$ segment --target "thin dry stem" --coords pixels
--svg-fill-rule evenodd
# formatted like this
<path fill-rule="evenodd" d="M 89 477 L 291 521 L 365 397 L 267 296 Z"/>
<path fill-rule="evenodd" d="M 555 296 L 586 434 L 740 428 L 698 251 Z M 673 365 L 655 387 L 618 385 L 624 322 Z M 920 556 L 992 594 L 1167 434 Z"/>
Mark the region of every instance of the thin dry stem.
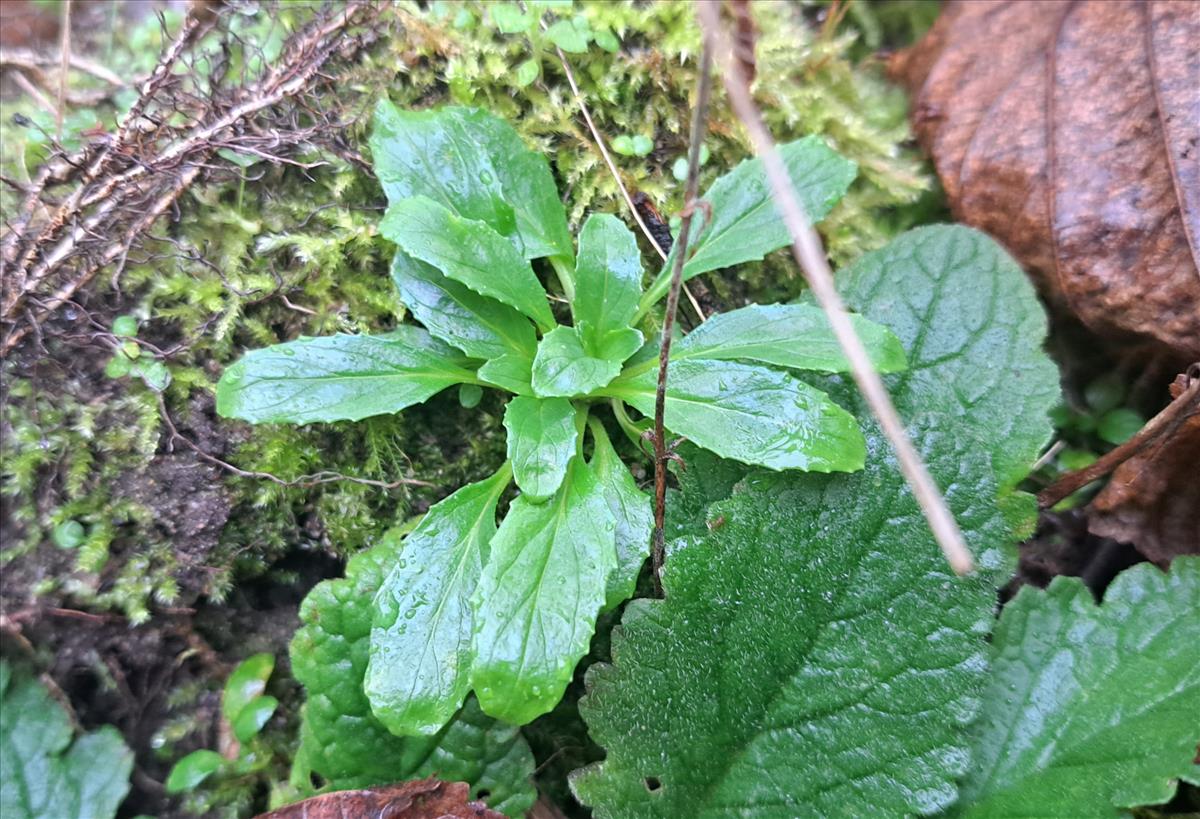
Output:
<path fill-rule="evenodd" d="M 793 253 L 815 297 L 826 313 L 838 342 L 849 362 L 852 376 L 894 450 L 901 469 L 940 547 L 953 570 L 961 575 L 973 570 L 973 560 L 957 524 L 920 456 L 913 446 L 886 389 L 865 348 L 855 332 L 836 286 L 819 238 L 799 200 L 771 135 L 752 96 L 749 85 L 740 65 L 733 59 L 730 38 L 720 18 L 719 3 L 698 2 L 695 7 L 707 41 L 711 42 L 722 70 L 722 78 L 734 110 L 750 135 L 755 152 L 763 161 L 773 197 L 793 240 Z"/>
<path fill-rule="evenodd" d="M 665 440 L 664 418 L 669 359 L 674 325 L 682 283 L 682 269 L 686 260 L 693 217 L 698 205 L 698 183 L 700 150 L 704 139 L 707 112 L 711 90 L 712 48 L 709 41 L 704 42 L 700 61 L 697 98 L 689 139 L 688 170 L 685 192 L 685 206 L 681 216 L 680 234 L 677 242 L 663 324 L 656 392 L 654 422 L 655 488 L 654 528 L 652 546 L 652 568 L 656 591 L 662 596 L 661 572 L 665 554 L 665 503 L 667 462 L 669 458 Z"/>
<path fill-rule="evenodd" d="M 60 70 L 56 116 L 56 141 L 61 143 L 68 85 L 71 48 L 71 22 L 72 0 L 65 0 L 62 13 L 60 47 Z"/>

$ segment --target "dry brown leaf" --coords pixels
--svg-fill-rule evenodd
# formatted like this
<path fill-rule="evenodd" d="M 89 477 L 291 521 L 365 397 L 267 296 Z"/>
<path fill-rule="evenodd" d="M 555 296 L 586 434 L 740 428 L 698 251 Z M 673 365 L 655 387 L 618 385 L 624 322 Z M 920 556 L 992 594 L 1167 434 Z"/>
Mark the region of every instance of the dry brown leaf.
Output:
<path fill-rule="evenodd" d="M 956 217 L 993 235 L 1022 261 L 1055 307 L 1067 309 L 1101 335 L 1144 337 L 1191 361 L 1200 354 L 1200 53 L 1200 4 L 1189 0 L 1080 0 L 968 2 L 949 2 L 925 39 L 893 61 L 892 70 L 913 92 L 913 125 L 925 148 L 930 151 Z"/>
<path fill-rule="evenodd" d="M 1165 568 L 1174 557 L 1185 554 L 1200 554 L 1200 411 L 1185 419 L 1180 426 L 1153 446 L 1125 462 L 1115 470 L 1109 482 L 1092 503 L 1089 510 L 1089 529 L 1094 534 L 1131 544 L 1147 558 Z M 1187 387 L 1187 376 L 1181 375 L 1171 387 L 1172 396 L 1177 399 Z"/>
<path fill-rule="evenodd" d="M 449 783 L 430 778 L 398 784 L 359 790 L 338 791 L 315 797 L 260 815 L 257 819 L 381 819 L 504 819 L 504 815 L 486 807 L 482 802 L 469 801 L 469 786 L 462 782 Z"/>

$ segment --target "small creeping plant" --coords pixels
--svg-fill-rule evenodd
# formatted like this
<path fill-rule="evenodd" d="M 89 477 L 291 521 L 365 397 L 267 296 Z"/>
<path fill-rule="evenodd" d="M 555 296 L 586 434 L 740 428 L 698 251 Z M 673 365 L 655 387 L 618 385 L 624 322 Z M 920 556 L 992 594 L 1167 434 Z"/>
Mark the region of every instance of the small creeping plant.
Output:
<path fill-rule="evenodd" d="M 485 713 L 521 725 L 554 708 L 588 646 L 598 614 L 630 597 L 650 548 L 651 504 L 622 463 L 595 412 L 611 406 L 625 431 L 637 435 L 626 407 L 651 416 L 655 399 L 658 341 L 646 339 L 649 312 L 667 291 L 671 258 L 644 290 L 641 254 L 632 232 L 612 214 L 589 215 L 574 242 L 547 160 L 527 148 L 512 127 L 483 111 L 466 108 L 403 112 L 385 101 L 377 108 L 371 145 L 377 175 L 391 203 L 378 229 L 398 247 L 391 270 L 400 299 L 417 321 L 386 334 L 305 338 L 250 353 L 228 369 L 217 387 L 218 412 L 253 422 L 330 422 L 396 412 L 457 384 L 468 407 L 484 386 L 512 393 L 504 414 L 508 459 L 489 479 L 462 487 L 431 509 L 412 533 L 376 598 L 365 689 L 377 717 L 396 735 L 435 734 L 455 714 L 473 688 Z M 753 305 L 711 318 L 673 345 L 665 413 L 667 429 L 720 456 L 778 470 L 855 471 L 864 464 L 865 444 L 856 420 L 823 392 L 797 379 L 790 370 L 841 372 L 848 368 L 819 308 L 799 305 Z M 758 160 L 748 160 L 717 181 L 706 194 L 712 218 L 694 228 L 684 278 L 760 258 L 789 242 Z M 782 147 L 783 157 L 813 219 L 822 218 L 845 191 L 857 169 L 812 137 Z M 905 367 L 903 348 L 887 329 L 855 316 L 856 327 L 882 372 Z M 567 305 L 556 314 L 539 272 L 549 268 Z M 496 503 L 513 481 L 520 492 L 497 528 Z"/>

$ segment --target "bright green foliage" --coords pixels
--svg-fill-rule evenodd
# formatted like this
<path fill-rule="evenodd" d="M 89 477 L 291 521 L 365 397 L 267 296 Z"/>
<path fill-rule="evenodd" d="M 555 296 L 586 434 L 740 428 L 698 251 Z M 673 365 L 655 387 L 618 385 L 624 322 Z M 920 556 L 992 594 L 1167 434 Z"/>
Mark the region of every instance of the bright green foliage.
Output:
<path fill-rule="evenodd" d="M 596 615 L 605 601 L 607 579 L 616 567 L 615 531 L 616 523 L 605 492 L 588 465 L 575 458 L 561 490 L 552 501 L 535 505 L 522 496 L 514 501 L 492 544 L 490 559 L 484 569 L 474 602 L 477 611 L 472 682 L 484 711 L 510 722 L 520 725 L 549 710 L 558 702 L 577 662 L 587 651 Z"/>
<path fill-rule="evenodd" d="M 568 463 L 575 454 L 577 433 L 575 423 L 576 411 L 569 401 L 559 398 L 542 399 L 519 396 L 512 399 L 506 407 L 504 424 L 508 435 L 508 453 L 516 483 L 530 502 L 541 502 L 552 496 L 563 482 L 567 472 Z"/>
<path fill-rule="evenodd" d="M 1004 609 L 992 642 L 993 680 L 984 694 L 981 717 L 972 729 L 972 768 L 962 787 L 958 812 L 967 817 L 1066 816 L 1118 816 L 1119 809 L 1170 801 L 1178 779 L 1189 777 L 1200 736 L 1200 558 L 1179 557 L 1166 575 L 1147 563 L 1120 573 L 1098 606 L 1082 581 L 1058 576 L 1045 591 L 1026 586 Z"/>
<path fill-rule="evenodd" d="M 862 467 L 865 454 L 864 442 L 856 420 L 821 391 L 786 374 L 773 370 L 737 362 L 685 358 L 670 363 L 664 418 L 666 428 L 724 457 L 776 469 L 801 469 L 813 471 L 852 471 Z M 658 370 L 642 368 L 635 375 L 619 377 L 603 393 L 621 399 L 648 416 L 653 416 Z"/>
<path fill-rule="evenodd" d="M 431 508 L 414 531 L 405 538 L 402 550 L 375 597 L 369 661 L 364 686 L 377 717 L 396 734 L 436 734 L 459 710 L 468 693 L 473 618 L 470 599 L 478 583 L 496 528 L 495 520 L 497 500 L 511 481 L 512 471 L 506 467 L 489 479 L 465 486 Z"/>
<path fill-rule="evenodd" d="M 475 291 L 515 308 L 536 321 L 541 329 L 548 329 L 555 324 L 546 299 L 546 294 L 528 261 L 502 236 L 485 223 L 458 217 L 451 210 L 424 196 L 398 201 L 390 207 L 380 225 L 380 234 L 396 243 L 408 255 L 432 265 L 448 277 L 460 282 Z"/>
<path fill-rule="evenodd" d="M 325 779 L 330 790 L 365 787 L 435 774 L 447 780 L 469 781 L 475 798 L 482 789 L 490 792 L 487 804 L 512 816 L 521 816 L 537 798 L 529 780 L 533 770 L 533 759 L 519 731 L 484 716 L 471 699 L 435 737 L 401 738 L 390 733 L 373 715 L 362 686 L 368 665 L 373 612 L 372 601 L 403 551 L 399 535 L 388 534 L 370 549 L 355 556 L 347 565 L 345 578 L 320 583 L 303 602 L 300 614 L 303 624 L 292 641 L 291 654 L 294 675 L 305 685 L 308 694 L 301 734 L 303 750 L 297 759 Z"/>
<path fill-rule="evenodd" d="M 692 358 L 728 360 L 750 360 L 794 369 L 829 372 L 844 372 L 849 368 L 845 356 L 832 334 L 824 311 L 813 305 L 753 305 L 713 316 L 677 342 L 672 351 L 674 359 Z M 872 362 L 878 371 L 886 373 L 903 370 L 906 366 L 905 354 L 897 339 L 886 329 L 857 315 L 850 315 L 850 322 L 873 356 Z"/>
<path fill-rule="evenodd" d="M 378 230 L 400 248 L 391 270 L 400 292 L 430 331 L 403 324 L 390 335 L 306 339 L 252 353 L 231 368 L 218 386 L 218 411 L 253 421 L 352 419 L 401 410 L 452 384 L 492 384 L 516 393 L 503 412 L 509 465 L 521 493 L 492 541 L 494 498 L 488 489 L 471 489 L 464 498 L 493 498 L 458 518 L 453 503 L 431 518 L 377 604 L 367 693 L 378 716 L 396 735 L 429 735 L 440 728 L 467 696 L 466 664 L 483 711 L 511 722 L 525 722 L 553 708 L 590 640 L 598 612 L 633 590 L 650 533 L 642 497 L 598 439 L 593 461 L 605 470 L 601 482 L 581 456 L 588 413 L 615 397 L 651 416 L 654 399 L 653 351 L 625 364 L 643 345 L 644 334 L 634 326 L 657 297 L 641 292 L 642 267 L 634 235 L 613 216 L 595 215 L 584 225 L 578 256 L 558 239 L 566 217 L 556 197 L 546 195 L 549 172 L 544 158 L 526 150 L 505 122 L 473 109 L 452 108 L 411 116 L 381 102 L 372 146 L 390 204 Z M 830 347 L 829 326 L 809 319 L 797 334 L 743 339 L 727 329 L 672 363 L 665 422 L 670 429 L 720 454 L 776 469 L 853 470 L 861 468 L 865 449 L 856 421 L 823 392 L 783 372 L 727 358 L 767 357 L 753 345 Z M 709 194 L 720 210 L 699 248 L 723 265 L 780 247 L 787 238 L 765 196 L 760 163 L 746 162 L 731 173 L 740 195 L 722 178 Z M 855 169 L 820 143 L 809 139 L 784 147 L 792 174 L 819 216 L 842 194 Z M 559 327 L 530 258 L 552 253 L 550 260 L 575 323 Z M 903 365 L 897 341 L 884 329 L 861 319 L 865 341 L 889 370 Z M 474 608 L 472 653 L 465 648 L 466 598 Z M 842 370 L 845 363 L 828 354 L 813 359 L 821 369 Z M 542 336 L 531 359 L 532 328 L 521 314 L 533 320 Z M 781 358 L 792 367 L 806 365 L 799 352 Z M 487 360 L 463 359 L 449 345 Z M 431 179 L 408 180 L 418 170 Z M 484 157 L 457 156 L 470 149 Z"/>
<path fill-rule="evenodd" d="M 13 670 L 6 662 L 0 661 L 0 814 L 7 819 L 106 819 L 113 816 L 128 791 L 134 756 L 115 729 L 108 725 L 72 740 L 72 728 L 67 713 L 36 680 Z"/>
<path fill-rule="evenodd" d="M 595 418 L 588 424 L 592 433 L 593 455 L 589 464 L 607 500 L 615 522 L 615 541 L 617 566 L 608 577 L 605 609 L 611 609 L 633 596 L 639 572 L 649 553 L 650 543 L 645 534 L 653 527 L 653 514 L 650 497 L 638 489 L 636 482 L 618 456 L 603 427 Z"/>
<path fill-rule="evenodd" d="M 172 768 L 164 785 L 167 792 L 171 794 L 178 794 L 193 791 L 221 769 L 227 761 L 217 752 L 207 749 L 199 749 L 190 753 L 178 761 Z"/>
<path fill-rule="evenodd" d="M 683 279 L 687 280 L 703 273 L 763 258 L 766 253 L 791 244 L 790 235 L 777 213 L 761 158 L 745 159 L 730 172 L 717 180 L 702 198 L 712 209 L 711 221 L 701 218 L 693 219 L 692 236 L 688 244 L 688 258 L 683 267 Z M 779 153 L 808 216 L 814 222 L 821 221 L 844 195 L 857 174 L 856 166 L 833 151 L 819 138 L 812 136 L 780 146 Z M 667 289 L 675 249 L 647 295 L 650 304 L 657 300 Z"/>
<path fill-rule="evenodd" d="M 578 328 L 583 346 L 588 353 L 620 364 L 641 345 L 640 334 L 636 343 L 629 342 L 630 326 L 636 314 L 642 287 L 643 270 L 636 238 L 622 222 L 610 214 L 592 214 L 584 224 L 579 234 L 579 250 L 575 272 L 576 295 L 572 303 L 573 318 Z"/>
<path fill-rule="evenodd" d="M 305 338 L 250 353 L 226 370 L 218 386 L 218 412 L 254 422 L 307 422 L 360 419 L 397 410 L 421 402 L 450 385 L 474 379 L 467 360 L 418 327 L 403 326 L 386 335 L 370 336 L 337 335 L 319 338 Z"/>
<path fill-rule="evenodd" d="M 493 299 L 479 295 L 464 285 L 446 277 L 434 267 L 397 251 L 392 262 L 392 278 L 402 301 L 419 321 L 436 336 L 474 358 L 492 359 L 510 352 L 532 356 L 537 344 L 534 329 L 518 311 Z"/>
<path fill-rule="evenodd" d="M 1000 497 L 1020 464 L 1030 464 L 1051 432 L 1046 413 L 1054 400 L 1057 372 L 1040 350 L 1046 319 L 1023 273 L 994 243 L 972 230 L 946 226 L 915 231 L 839 275 L 838 285 L 851 307 L 892 327 L 905 346 L 912 369 L 888 380 L 898 409 L 978 559 L 977 573 L 958 579 L 948 569 L 884 440 L 856 393 L 837 393 L 863 422 L 869 452 L 864 471 L 847 475 L 748 473 L 729 498 L 709 508 L 704 529 L 689 526 L 670 549 L 663 577 L 666 600 L 632 602 L 613 640 L 613 666 L 593 666 L 581 710 L 608 757 L 573 780 L 576 792 L 600 817 L 897 815 L 932 812 L 953 802 L 969 759 L 964 727 L 976 714 L 987 682 L 986 643 L 998 586 L 1007 576 L 1014 533 Z M 970 377 L 974 390 L 955 389 Z"/>
<path fill-rule="evenodd" d="M 263 695 L 267 682 L 274 669 L 275 657 L 268 653 L 260 653 L 250 657 L 238 664 L 227 680 L 222 697 L 222 713 L 225 719 L 231 722 L 237 719 L 238 715 L 253 701 Z"/>

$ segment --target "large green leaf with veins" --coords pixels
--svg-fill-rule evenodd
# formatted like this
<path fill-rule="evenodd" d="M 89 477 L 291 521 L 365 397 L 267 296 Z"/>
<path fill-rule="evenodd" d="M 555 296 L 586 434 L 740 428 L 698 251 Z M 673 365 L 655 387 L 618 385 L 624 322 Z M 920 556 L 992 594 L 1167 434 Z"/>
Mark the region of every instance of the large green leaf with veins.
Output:
<path fill-rule="evenodd" d="M 400 535 L 391 531 L 372 548 L 353 557 L 347 564 L 345 578 L 318 583 L 300 607 L 301 626 L 290 645 L 293 674 L 308 690 L 301 733 L 302 748 L 298 756 L 333 789 L 354 789 L 432 775 L 451 781 L 469 781 L 473 799 L 485 790 L 488 805 L 511 816 L 522 816 L 537 797 L 530 780 L 535 760 L 518 730 L 483 715 L 476 701 L 470 698 L 444 729 L 434 736 L 401 738 L 390 733 L 373 714 L 362 686 L 368 663 L 373 611 L 372 600 L 404 549 Z"/>
<path fill-rule="evenodd" d="M 1045 318 L 1024 273 L 991 240 L 967 228 L 939 227 L 912 232 L 839 275 L 838 286 L 851 307 L 894 330 L 907 350 L 911 370 L 887 378 L 898 409 L 978 560 L 976 574 L 955 578 L 942 557 L 882 435 L 855 393 L 828 377 L 824 384 L 862 420 L 868 448 L 865 470 L 853 474 L 749 473 L 726 499 L 711 506 L 704 529 L 690 527 L 671 545 L 663 577 L 666 600 L 631 602 L 613 639 L 613 665 L 592 667 L 581 711 L 608 758 L 574 778 L 576 794 L 601 817 L 762 817 L 899 815 L 932 812 L 952 804 L 970 759 L 965 727 L 974 718 L 987 684 L 987 646 L 997 587 L 1011 569 L 1012 519 L 998 502 L 1017 464 L 1030 464 L 1051 432 L 1046 413 L 1055 401 L 1057 374 L 1042 352 Z M 953 388 L 969 375 L 985 382 L 967 396 Z M 1005 439 L 997 430 L 1022 431 Z"/>
<path fill-rule="evenodd" d="M 669 363 L 664 422 L 668 429 L 721 456 L 778 470 L 851 471 L 862 468 L 864 453 L 863 438 L 855 419 L 820 390 L 782 372 L 741 362 L 686 359 Z M 608 384 L 599 394 L 620 398 L 651 418 L 654 414 L 658 368 L 642 364 Z"/>
<path fill-rule="evenodd" d="M 612 609 L 633 595 L 640 570 L 649 554 L 653 523 L 653 511 L 650 497 L 639 489 L 628 468 L 620 459 L 600 422 L 593 418 L 588 421 L 593 434 L 593 454 L 589 464 L 603 490 L 615 520 L 616 567 L 608 578 L 605 609 Z"/>
<path fill-rule="evenodd" d="M 616 566 L 615 521 L 603 488 L 583 459 L 573 458 L 569 473 L 555 498 L 537 505 L 518 496 L 492 542 L 491 553 L 473 602 L 476 610 L 472 683 L 483 710 L 493 716 L 519 725 L 551 710 L 560 699 L 578 661 L 587 652 L 597 615 L 605 601 L 607 579 Z"/>
<path fill-rule="evenodd" d="M 484 222 L 462 218 L 449 209 L 426 197 L 415 197 L 391 204 L 379 226 L 380 234 L 396 244 L 410 256 L 432 265 L 446 276 L 463 284 L 480 294 L 495 299 L 516 309 L 533 319 L 544 331 L 554 327 L 555 323 L 547 301 L 546 293 L 528 261 L 500 234 Z"/>
<path fill-rule="evenodd" d="M 392 277 L 403 303 L 430 333 L 475 358 L 492 359 L 511 353 L 532 356 L 536 349 L 536 334 L 529 320 L 512 307 L 477 293 L 460 283 L 448 278 L 430 265 L 397 251 L 392 264 Z"/>
<path fill-rule="evenodd" d="M 546 500 L 556 492 L 566 476 L 569 462 L 576 453 L 579 432 L 575 426 L 576 412 L 570 402 L 562 398 L 536 398 L 519 396 L 510 400 L 505 409 L 504 424 L 507 434 L 507 450 L 516 482 L 528 501 L 539 502 Z"/>
<path fill-rule="evenodd" d="M 471 659 L 472 617 L 470 598 L 477 586 L 495 529 L 496 503 L 512 478 L 507 466 L 486 480 L 466 485 L 431 508 L 404 542 L 403 549 L 376 596 L 368 666 L 363 686 L 376 716 L 396 735 L 434 734 L 441 729 L 461 706 L 470 689 L 469 674 Z"/>
<path fill-rule="evenodd" d="M 1170 801 L 1178 779 L 1191 775 L 1200 735 L 1200 558 L 1177 557 L 1167 575 L 1147 563 L 1121 573 L 1106 591 L 1099 607 L 1083 583 L 1074 578 L 1057 577 L 1045 592 L 1026 586 L 1005 608 L 992 640 L 992 683 L 984 694 L 981 718 L 972 729 L 972 771 L 962 787 L 961 814 L 969 817 L 1114 816 L 1124 808 Z"/>
<path fill-rule="evenodd" d="M 688 358 L 724 360 L 749 360 L 796 369 L 827 372 L 847 372 L 851 368 L 831 329 L 824 310 L 812 304 L 791 305 L 752 305 L 711 317 L 671 347 L 671 357 L 676 360 Z M 895 372 L 905 369 L 905 355 L 899 340 L 887 328 L 856 315 L 849 315 L 850 321 L 876 369 L 881 372 Z"/>
<path fill-rule="evenodd" d="M 578 328 L 560 326 L 546 334 L 539 343 L 532 367 L 532 388 L 537 395 L 567 397 L 586 395 L 608 384 L 621 370 L 621 361 L 591 355 L 586 351 Z M 633 335 L 631 352 L 641 346 L 641 334 L 629 328 L 614 334 L 615 337 Z"/>
<path fill-rule="evenodd" d="M 776 209 L 761 158 L 752 158 L 743 161 L 716 181 L 702 198 L 711 206 L 711 221 L 699 210 L 693 220 L 692 237 L 688 245 L 688 258 L 683 267 L 683 280 L 711 271 L 763 258 L 767 253 L 791 244 L 790 236 Z M 808 216 L 813 223 L 819 222 L 844 195 L 857 173 L 856 165 L 833 151 L 818 136 L 809 137 L 779 146 L 779 151 Z M 642 305 L 651 304 L 666 294 L 675 257 L 673 252 L 646 293 Z"/>
<path fill-rule="evenodd" d="M 416 326 L 404 325 L 389 333 L 378 335 L 338 335 L 301 339 L 249 352 L 225 371 L 216 388 L 217 413 L 257 423 L 268 422 L 308 423 L 321 421 L 358 420 L 375 415 L 393 413 L 425 400 L 450 385 L 475 381 L 470 360 Z"/>
<path fill-rule="evenodd" d="M 35 679 L 11 669 L 7 663 L 0 661 L 0 815 L 7 819 L 106 819 L 113 817 L 129 789 L 129 778 L 135 759 L 114 727 L 106 726 L 72 740 L 71 721 L 66 712 Z"/>

